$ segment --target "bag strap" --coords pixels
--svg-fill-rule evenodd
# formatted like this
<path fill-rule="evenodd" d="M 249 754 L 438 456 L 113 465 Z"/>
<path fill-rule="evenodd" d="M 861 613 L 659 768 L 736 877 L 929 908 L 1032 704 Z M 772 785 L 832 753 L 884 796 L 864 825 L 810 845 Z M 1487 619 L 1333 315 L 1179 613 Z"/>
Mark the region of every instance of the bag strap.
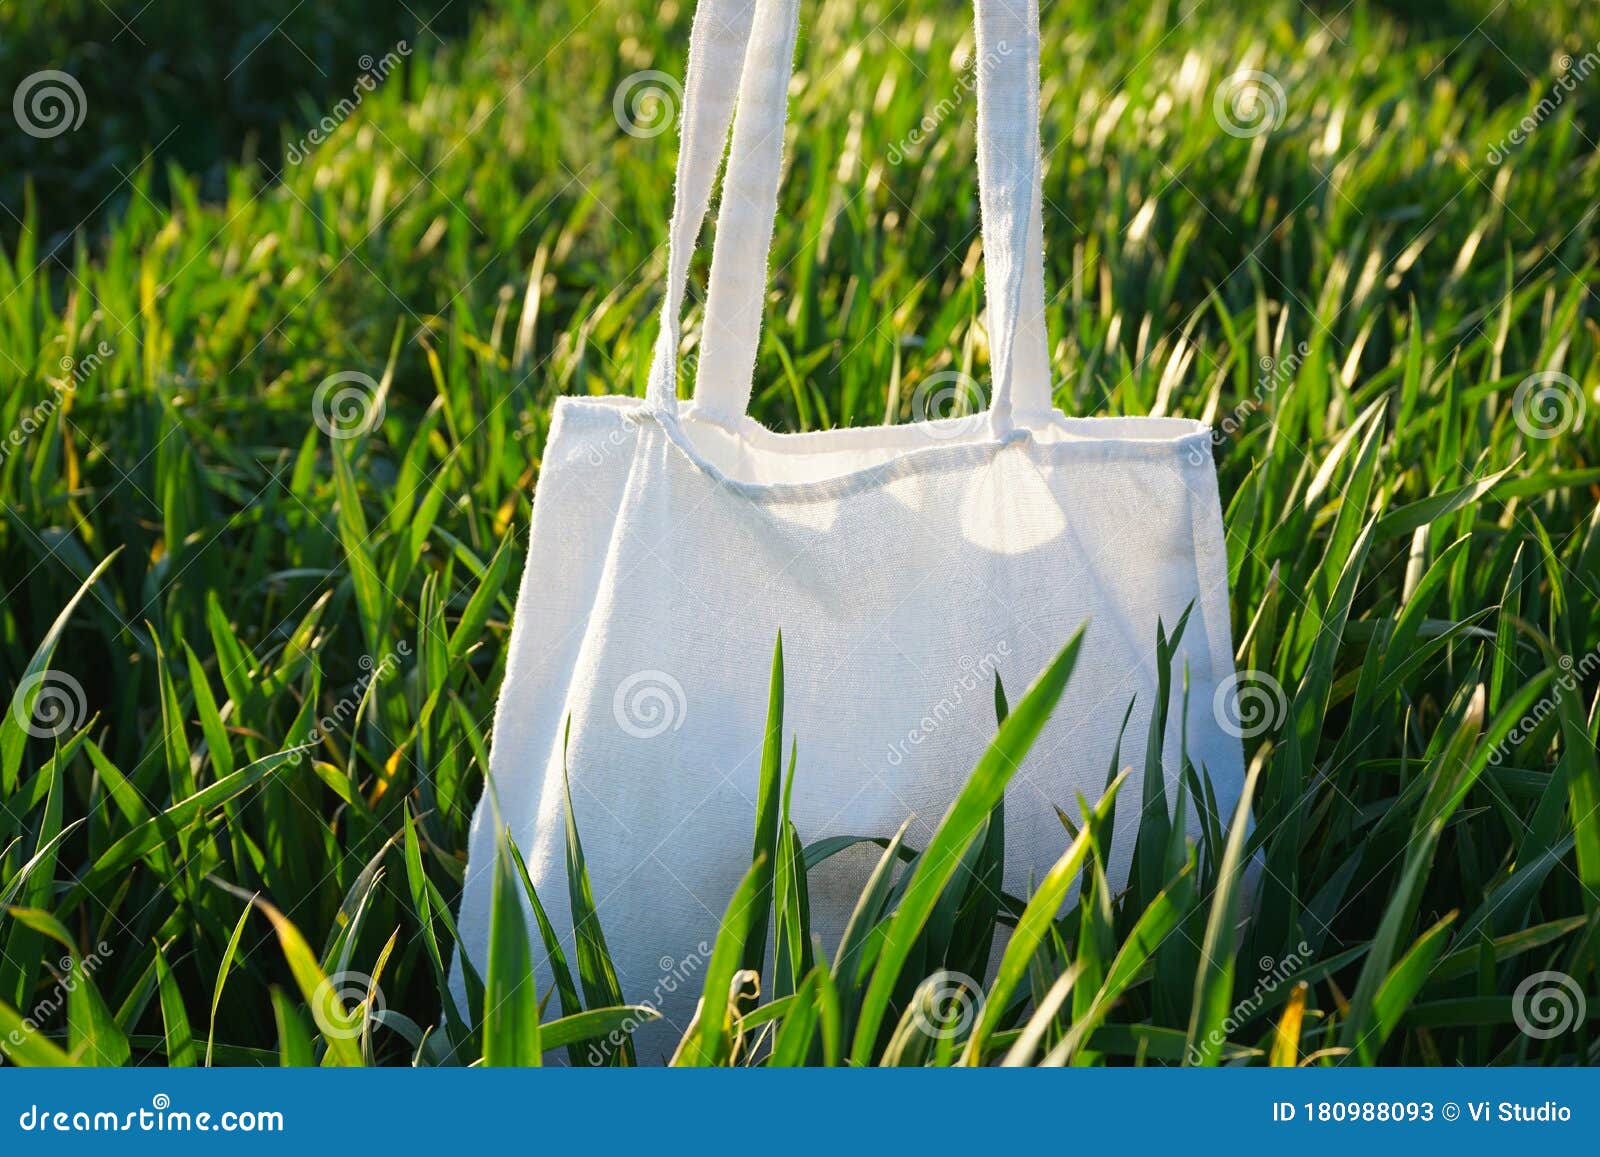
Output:
<path fill-rule="evenodd" d="M 676 166 L 673 212 L 669 226 L 667 286 L 647 389 L 648 402 L 656 409 L 676 409 L 677 348 L 681 339 L 681 318 L 690 262 L 709 204 L 712 187 L 727 141 L 738 80 L 742 72 L 757 0 L 700 0 L 694 13 L 682 105 L 680 143 Z"/>
<path fill-rule="evenodd" d="M 977 0 L 978 160 L 994 391 L 990 418 L 998 433 L 1038 421 L 1052 411 L 1043 308 L 1042 208 L 1039 187 L 1038 88 L 1038 13 L 1036 0 Z M 738 91 L 738 110 L 718 221 L 695 392 L 695 412 L 725 424 L 738 423 L 748 406 L 766 284 L 798 15 L 798 0 L 759 0 Z M 671 351 L 658 344 L 657 363 L 671 357 L 668 374 L 652 373 L 652 387 L 675 385 L 677 334 L 674 313 Z M 658 408 L 675 405 L 675 388 L 656 394 Z M 693 121 L 685 95 L 685 128 Z"/>
<path fill-rule="evenodd" d="M 739 89 L 733 135 L 718 214 L 694 389 L 695 411 L 725 425 L 736 425 L 747 414 L 768 280 L 768 266 L 782 164 L 783 140 L 798 23 L 799 0 L 760 0 Z"/>

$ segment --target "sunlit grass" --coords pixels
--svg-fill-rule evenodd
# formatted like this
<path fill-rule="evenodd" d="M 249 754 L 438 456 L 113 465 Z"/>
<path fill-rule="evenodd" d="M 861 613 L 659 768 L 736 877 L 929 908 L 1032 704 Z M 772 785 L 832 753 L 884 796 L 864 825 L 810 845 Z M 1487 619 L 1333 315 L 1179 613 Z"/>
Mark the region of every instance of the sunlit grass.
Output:
<path fill-rule="evenodd" d="M 1523 976 L 1554 969 L 1594 993 L 1599 875 L 1600 583 L 1595 96 L 1580 85 L 1524 133 L 1559 64 L 1600 42 L 1596 13 L 1574 3 L 1555 24 L 1510 5 L 1465 44 L 1358 3 L 1340 15 L 1298 3 L 1103 6 L 1058 0 L 1045 11 L 1046 227 L 1055 400 L 1069 415 L 1175 413 L 1212 421 L 1226 514 L 1238 665 L 1284 693 L 1246 753 L 1259 760 L 1251 842 L 1228 846 L 1223 815 L 1192 855 L 1154 818 L 1141 831 L 1152 867 L 1114 898 L 1095 867 L 1108 799 L 1062 828 L 1062 870 L 942 943 L 929 943 L 919 907 L 965 895 L 1003 834 L 992 780 L 979 775 L 941 833 L 961 865 L 883 875 L 864 897 L 855 957 L 808 960 L 794 889 L 807 853 L 781 823 L 749 885 L 787 957 L 752 1006 L 727 991 L 758 952 L 736 918 L 706 975 L 728 1016 L 704 1018 L 679 1057 L 707 1061 L 1432 1063 L 1593 1062 L 1596 1042 L 1585 1023 L 1545 1040 L 1517 1031 L 1513 993 Z M 141 174 L 123 214 L 50 256 L 30 228 L 0 262 L 0 590 L 0 673 L 16 694 L 0 733 L 0 1050 L 17 1062 L 179 1063 L 581 1061 L 628 1018 L 575 959 L 566 992 L 531 994 L 518 982 L 529 963 L 504 946 L 486 980 L 501 1010 L 484 1032 L 482 1003 L 442 1015 L 471 806 L 478 796 L 550 401 L 559 394 L 642 393 L 654 332 L 676 135 L 628 136 L 612 117 L 615 85 L 640 68 L 681 74 L 689 9 L 615 2 L 498 6 L 462 44 L 415 55 L 323 146 L 271 184 L 239 166 L 215 202 L 180 172 L 162 205 Z M 754 412 L 783 430 L 910 420 L 916 384 L 951 367 L 986 377 L 970 103 L 907 145 L 971 52 L 966 9 L 826 2 L 806 12 Z M 906 1030 L 944 971 L 971 973 L 985 920 L 1021 924 L 981 1014 L 953 1038 Z M 1269 131 L 1224 132 L 1216 94 L 1244 69 L 1270 74 L 1283 94 Z M 368 977 L 385 1012 L 363 1019 L 360 992 L 330 1003 L 323 977 Z M 359 413 L 342 422 L 328 378 L 353 373 Z M 1506 98 L 1499 32 L 1531 79 Z M 515 897 L 523 878 L 509 848 L 496 886 Z M 1054 702 L 1048 679 L 1010 717 Z M 1261 860 L 1259 894 L 1241 894 L 1249 857 Z"/>

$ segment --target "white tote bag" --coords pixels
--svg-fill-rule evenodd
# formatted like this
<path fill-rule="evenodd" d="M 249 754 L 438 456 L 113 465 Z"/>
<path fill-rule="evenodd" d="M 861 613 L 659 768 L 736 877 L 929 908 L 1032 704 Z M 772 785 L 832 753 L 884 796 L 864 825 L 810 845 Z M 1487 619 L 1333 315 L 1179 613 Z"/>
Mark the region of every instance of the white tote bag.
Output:
<path fill-rule="evenodd" d="M 1187 720 L 1175 678 L 1164 769 L 1175 791 L 1181 729 L 1226 818 L 1243 788 L 1242 747 L 1213 717 L 1213 695 L 1233 676 L 1224 539 L 1207 427 L 1174 418 L 1069 418 L 1053 408 L 1044 332 L 1036 0 L 977 0 L 978 158 L 993 391 L 986 414 L 896 426 L 779 435 L 747 417 L 776 198 L 798 0 L 701 0 L 693 24 L 662 325 L 647 396 L 558 400 L 533 508 L 530 547 L 494 729 L 490 779 L 472 829 L 459 929 L 478 973 L 484 972 L 497 823 L 514 838 L 570 961 L 575 957 L 564 858 L 564 750 L 595 900 L 625 998 L 663 1013 L 635 1037 L 641 1062 L 660 1062 L 691 1018 L 723 911 L 749 863 L 773 644 L 782 629 L 786 675 L 785 732 L 800 744 L 791 815 L 804 842 L 842 835 L 889 837 L 913 814 L 907 845 L 922 847 L 994 733 L 993 676 L 1019 695 L 1083 623 L 1089 626 L 1075 672 L 1055 713 L 1007 790 L 1005 887 L 1020 896 L 1062 853 L 1067 839 L 1054 810 L 1100 796 L 1119 734 L 1123 764 L 1139 769 L 1157 685 L 1156 632 L 1193 608 L 1175 664 L 1189 673 Z M 692 405 L 676 402 L 679 317 L 692 253 L 737 103 Z M 831 950 L 878 850 L 867 845 L 823 863 L 810 877 L 813 925 Z M 1123 806 L 1110 870 L 1125 876 L 1138 806 Z"/>

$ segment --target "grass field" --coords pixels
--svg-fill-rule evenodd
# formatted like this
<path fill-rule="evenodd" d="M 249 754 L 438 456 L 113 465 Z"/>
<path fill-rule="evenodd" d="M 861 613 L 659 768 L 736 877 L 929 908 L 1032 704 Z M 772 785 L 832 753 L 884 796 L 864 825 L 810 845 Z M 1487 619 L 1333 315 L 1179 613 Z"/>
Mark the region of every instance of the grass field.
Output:
<path fill-rule="evenodd" d="M 1030 692 L 1008 686 L 1011 712 L 932 851 L 862 898 L 859 941 L 837 962 L 807 959 L 795 867 L 804 860 L 785 824 L 754 834 L 779 878 L 770 926 L 781 959 L 757 1006 L 727 996 L 759 949 L 747 919 L 732 919 L 706 970 L 707 1013 L 679 1056 L 702 1063 L 1590 1064 L 1600 1048 L 1600 814 L 1600 337 L 1594 288 L 1600 260 L 1600 9 L 1579 0 L 1441 4 L 1047 2 L 1043 56 L 1049 318 L 1056 403 L 1070 415 L 1177 413 L 1215 425 L 1257 828 L 1184 849 L 1160 810 L 1146 815 L 1134 885 L 1112 896 L 1097 865 L 1108 805 L 1062 834 L 1063 861 L 1030 904 L 983 902 L 1004 826 L 990 808 L 1072 661 Z M 215 171 L 102 170 L 81 228 L 35 197 L 0 259 L 0 685 L 0 1054 L 24 1064 L 509 1063 L 630 1059 L 626 1047 L 592 1048 L 637 1018 L 589 952 L 539 1013 L 515 905 L 505 905 L 483 999 L 439 1027 L 453 923 L 552 398 L 643 391 L 655 326 L 676 134 L 615 112 L 618 86 L 646 69 L 681 76 L 690 5 L 511 0 L 475 11 L 459 39 L 354 43 L 312 100 L 288 103 L 276 179 L 223 142 Z M 786 431 L 910 420 L 917 384 L 949 368 L 986 378 L 965 7 L 829 1 L 806 6 L 754 414 Z M 949 1031 L 949 973 L 975 973 L 995 921 L 1016 925 L 1009 954 Z M 99 76 L 78 131 L 99 134 L 118 97 Z M 764 910 L 771 878 L 756 870 L 729 911 Z M 1259 896 L 1238 883 L 1249 856 L 1262 859 Z M 497 887 L 523 886 L 508 850 Z"/>

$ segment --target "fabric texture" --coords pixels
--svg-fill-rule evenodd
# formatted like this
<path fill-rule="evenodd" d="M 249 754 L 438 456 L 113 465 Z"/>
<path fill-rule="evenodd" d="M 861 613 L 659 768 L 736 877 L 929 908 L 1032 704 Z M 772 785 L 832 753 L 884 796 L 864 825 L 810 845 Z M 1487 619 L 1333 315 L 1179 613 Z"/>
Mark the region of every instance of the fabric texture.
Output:
<path fill-rule="evenodd" d="M 1067 839 L 1055 812 L 1100 795 L 1121 735 L 1120 765 L 1140 768 L 1157 685 L 1156 628 L 1191 614 L 1181 642 L 1172 698 L 1164 772 L 1175 791 L 1180 741 L 1209 778 L 1225 819 L 1243 788 L 1242 748 L 1212 714 L 1213 695 L 1233 674 L 1223 530 L 1207 427 L 1177 418 L 1070 419 L 1052 408 L 1044 341 L 1036 3 L 977 0 L 979 154 L 993 396 L 986 414 L 893 426 L 778 435 L 747 417 L 797 23 L 796 0 L 703 0 L 694 20 L 662 328 L 647 397 L 558 400 L 541 471 L 485 792 L 474 821 L 458 928 L 475 969 L 484 972 L 496 838 L 504 830 L 516 843 L 569 960 L 576 957 L 565 869 L 563 757 L 600 917 L 626 999 L 656 1005 L 663 1018 L 635 1034 L 641 1063 L 664 1061 L 691 1018 L 723 911 L 749 863 L 772 650 L 781 628 L 785 654 L 785 738 L 799 741 L 792 817 L 805 843 L 835 836 L 889 837 L 912 815 L 907 844 L 922 847 L 994 733 L 993 681 L 998 673 L 1014 700 L 1081 625 L 1089 624 L 1077 669 L 1056 711 L 1007 791 L 1005 888 L 1020 896 L 1062 853 Z M 694 404 L 676 402 L 678 330 L 687 266 L 734 110 L 737 102 Z M 830 950 L 879 851 L 865 845 L 825 862 L 810 877 L 812 924 Z M 1138 808 L 1119 807 L 1110 871 L 1125 878 Z M 465 1008 L 460 959 L 451 986 Z"/>

